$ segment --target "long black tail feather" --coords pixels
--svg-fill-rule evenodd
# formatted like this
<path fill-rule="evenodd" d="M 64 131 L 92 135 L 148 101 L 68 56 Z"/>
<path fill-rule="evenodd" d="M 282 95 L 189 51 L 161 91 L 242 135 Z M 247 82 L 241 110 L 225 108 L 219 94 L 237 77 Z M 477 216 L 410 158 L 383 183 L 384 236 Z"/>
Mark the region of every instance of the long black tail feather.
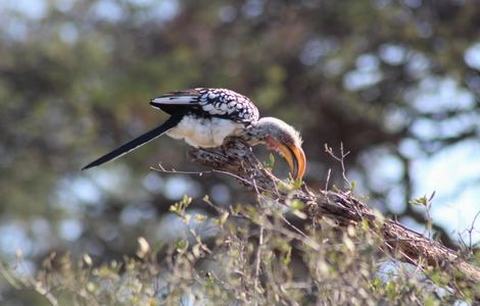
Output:
<path fill-rule="evenodd" d="M 90 163 L 82 168 L 81 170 L 85 170 L 105 163 L 118 158 L 124 155 L 148 142 L 160 136 L 170 129 L 176 126 L 180 122 L 183 117 L 183 114 L 173 114 L 170 118 L 161 125 L 140 136 L 129 142 L 124 144 L 111 152 L 106 154 Z"/>

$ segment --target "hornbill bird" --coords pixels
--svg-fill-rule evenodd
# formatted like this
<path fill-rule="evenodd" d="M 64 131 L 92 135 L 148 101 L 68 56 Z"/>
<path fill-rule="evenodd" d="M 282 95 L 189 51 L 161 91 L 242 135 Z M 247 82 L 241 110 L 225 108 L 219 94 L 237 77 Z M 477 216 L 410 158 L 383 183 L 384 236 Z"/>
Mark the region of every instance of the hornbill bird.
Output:
<path fill-rule="evenodd" d="M 258 109 L 250 99 L 231 90 L 219 88 L 196 88 L 168 93 L 152 99 L 150 103 L 153 107 L 161 110 L 171 115 L 169 119 L 159 126 L 125 144 L 85 166 L 82 170 L 97 166 L 117 158 L 164 134 L 176 139 L 183 139 L 193 147 L 208 148 L 221 146 L 225 138 L 229 136 L 236 136 L 242 138 L 250 145 L 265 144 L 271 150 L 278 152 L 287 162 L 294 177 L 298 179 L 303 177 L 306 167 L 306 157 L 301 147 L 302 141 L 299 133 L 292 127 L 280 119 L 269 117 L 260 118 Z"/>

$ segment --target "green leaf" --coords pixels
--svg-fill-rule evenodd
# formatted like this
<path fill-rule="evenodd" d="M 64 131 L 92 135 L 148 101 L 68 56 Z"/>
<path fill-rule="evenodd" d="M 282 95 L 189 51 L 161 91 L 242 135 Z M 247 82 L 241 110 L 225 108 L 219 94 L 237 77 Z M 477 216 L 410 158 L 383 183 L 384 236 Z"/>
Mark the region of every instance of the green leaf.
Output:
<path fill-rule="evenodd" d="M 275 162 L 275 158 L 273 154 L 271 153 L 270 153 L 267 160 L 266 160 L 264 164 L 266 168 L 271 169 L 273 169 Z"/>

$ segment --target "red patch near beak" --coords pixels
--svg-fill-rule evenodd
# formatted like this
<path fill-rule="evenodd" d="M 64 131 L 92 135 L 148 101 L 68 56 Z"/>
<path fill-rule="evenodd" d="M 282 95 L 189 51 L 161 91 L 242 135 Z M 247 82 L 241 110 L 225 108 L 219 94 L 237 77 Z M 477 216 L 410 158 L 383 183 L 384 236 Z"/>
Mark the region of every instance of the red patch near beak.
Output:
<path fill-rule="evenodd" d="M 268 136 L 267 136 L 265 140 L 267 148 L 272 151 L 279 152 L 279 148 L 278 145 L 272 137 Z"/>

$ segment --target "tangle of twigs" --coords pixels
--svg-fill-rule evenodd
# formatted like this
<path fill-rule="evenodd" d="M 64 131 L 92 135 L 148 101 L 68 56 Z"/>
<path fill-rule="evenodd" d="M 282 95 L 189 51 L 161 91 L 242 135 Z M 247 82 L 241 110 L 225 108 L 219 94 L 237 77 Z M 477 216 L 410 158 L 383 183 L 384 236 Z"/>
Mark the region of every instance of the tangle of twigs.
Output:
<path fill-rule="evenodd" d="M 248 145 L 237 139 L 233 139 L 226 142 L 222 147 L 211 149 L 194 149 L 189 152 L 192 160 L 213 169 L 212 171 L 232 176 L 248 188 L 269 197 L 286 206 L 293 198 L 304 203 L 305 221 L 315 225 L 322 218 L 326 217 L 336 222 L 340 227 L 354 226 L 366 221 L 372 231 L 376 231 L 382 239 L 383 243 L 382 250 L 399 260 L 415 265 L 423 270 L 433 267 L 441 268 L 454 277 L 454 281 L 449 285 L 456 289 L 457 282 L 466 282 L 474 286 L 480 282 L 480 269 L 464 260 L 459 253 L 446 247 L 440 243 L 407 228 L 394 220 L 384 218 L 365 203 L 355 198 L 350 191 L 337 191 L 323 190 L 317 193 L 312 192 L 305 183 L 299 188 L 285 188 L 286 183 L 276 177 L 256 158 Z M 328 147 L 327 151 L 333 154 L 332 150 Z M 344 153 L 342 148 L 342 157 L 349 153 Z M 283 184 L 283 188 L 277 187 Z"/>

